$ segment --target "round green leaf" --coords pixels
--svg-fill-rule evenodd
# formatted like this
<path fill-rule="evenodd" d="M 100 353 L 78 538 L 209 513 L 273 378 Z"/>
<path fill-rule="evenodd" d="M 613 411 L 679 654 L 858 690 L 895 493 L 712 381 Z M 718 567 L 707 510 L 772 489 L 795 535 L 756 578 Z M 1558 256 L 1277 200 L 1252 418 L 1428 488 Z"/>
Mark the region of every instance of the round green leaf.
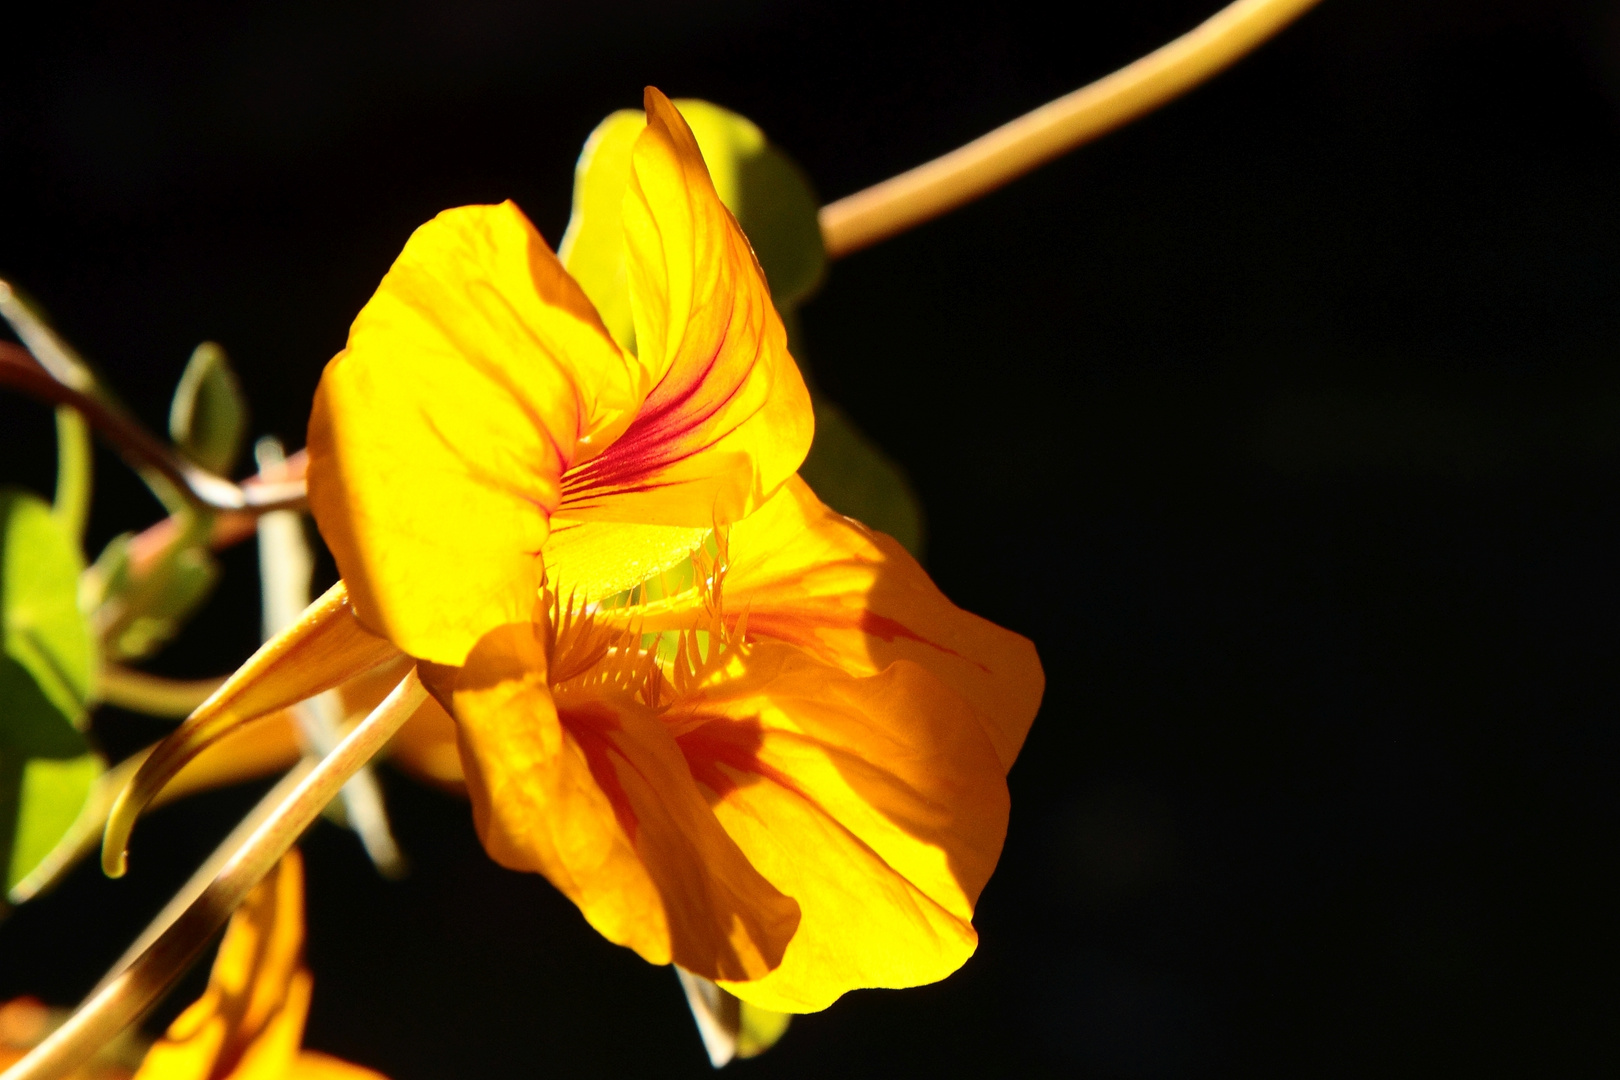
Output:
<path fill-rule="evenodd" d="M 99 755 L 88 753 L 73 758 L 58 760 L 31 758 L 23 765 L 14 799 L 15 814 L 7 872 L 6 889 L 11 890 L 35 868 L 70 830 L 84 806 L 96 779 L 104 769 Z M 14 776 L 17 770 L 0 770 Z"/>
<path fill-rule="evenodd" d="M 28 756 L 63 758 L 83 754 L 87 746 L 77 728 L 84 721 L 90 694 L 93 651 L 90 629 L 78 606 L 77 591 L 83 560 L 77 546 L 47 503 L 26 491 L 0 488 L 0 743 Z"/>
<path fill-rule="evenodd" d="M 683 98 L 674 102 L 693 131 L 721 200 L 736 217 L 760 261 L 777 307 L 785 316 L 814 291 L 827 264 L 817 216 L 819 203 L 803 172 L 748 119 L 709 102 Z M 596 306 L 610 332 L 623 346 L 634 348 L 620 210 L 630 174 L 632 147 L 646 123 L 641 111 L 622 110 L 607 117 L 589 136 L 576 167 L 572 216 L 559 248 L 559 257 Z"/>
<path fill-rule="evenodd" d="M 915 556 L 922 558 L 925 536 L 923 512 L 903 470 L 861 431 L 841 408 L 818 396 L 814 398 L 815 434 L 810 453 L 799 469 L 801 477 L 829 507 L 893 538 Z"/>

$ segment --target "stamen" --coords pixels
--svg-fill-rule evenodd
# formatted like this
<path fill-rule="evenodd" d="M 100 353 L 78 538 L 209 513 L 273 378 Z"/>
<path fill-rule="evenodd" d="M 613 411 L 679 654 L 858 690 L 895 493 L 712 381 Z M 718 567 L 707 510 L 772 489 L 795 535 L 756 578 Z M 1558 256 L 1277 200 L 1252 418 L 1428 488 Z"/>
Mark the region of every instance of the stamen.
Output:
<path fill-rule="evenodd" d="M 685 562 L 665 569 L 604 603 L 560 602 L 549 589 L 544 591 L 540 607 L 548 612 L 548 654 L 551 686 L 559 701 L 588 694 L 620 693 L 629 695 L 658 710 L 665 706 L 664 683 L 681 695 L 698 687 L 739 654 L 746 632 L 746 615 L 729 631 L 723 615 L 723 583 L 729 559 L 727 530 L 717 527 Z M 690 608 L 695 597 L 701 605 L 692 628 L 643 633 L 643 616 Z"/>

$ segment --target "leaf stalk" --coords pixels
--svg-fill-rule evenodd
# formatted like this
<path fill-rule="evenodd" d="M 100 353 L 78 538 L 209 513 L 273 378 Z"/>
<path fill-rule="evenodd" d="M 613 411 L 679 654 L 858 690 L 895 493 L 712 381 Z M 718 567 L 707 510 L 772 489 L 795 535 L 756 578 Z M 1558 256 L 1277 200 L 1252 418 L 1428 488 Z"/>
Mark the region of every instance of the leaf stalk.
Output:
<path fill-rule="evenodd" d="M 1131 122 L 1221 72 L 1311 8 L 1319 0 L 1236 0 L 1189 32 L 1115 72 L 1036 109 L 943 156 L 823 207 L 819 216 L 827 258 L 836 260 L 960 207 L 1091 140 Z"/>

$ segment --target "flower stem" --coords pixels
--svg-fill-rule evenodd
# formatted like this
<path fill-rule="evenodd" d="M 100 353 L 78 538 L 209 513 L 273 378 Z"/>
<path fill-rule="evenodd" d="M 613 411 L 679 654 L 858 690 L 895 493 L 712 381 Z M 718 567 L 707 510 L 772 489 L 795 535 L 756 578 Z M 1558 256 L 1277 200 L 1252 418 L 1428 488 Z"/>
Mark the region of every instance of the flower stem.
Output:
<path fill-rule="evenodd" d="M 9 385 L 60 406 L 72 406 L 159 492 L 170 486 L 188 503 L 211 511 L 263 511 L 301 506 L 306 494 L 303 482 L 242 487 L 197 466 L 148 431 L 101 387 L 92 372 L 16 294 L 8 283 L 0 279 L 0 313 L 26 345 L 26 350 L 0 341 L 0 385 Z"/>
<path fill-rule="evenodd" d="M 1225 69 L 1314 5 L 1318 0 L 1236 0 L 1189 32 L 1119 70 L 1039 108 L 943 156 L 821 208 L 820 222 L 828 258 L 842 257 L 962 206 L 1084 143 L 1140 117 Z"/>
<path fill-rule="evenodd" d="M 427 695 L 413 668 L 376 709 L 306 775 L 230 853 L 203 890 L 143 951 L 93 993 L 64 1024 L 0 1076 L 0 1080 L 59 1080 L 90 1059 L 96 1050 L 139 1019 L 184 972 L 252 889 L 274 866 L 349 778 L 384 746 Z"/>

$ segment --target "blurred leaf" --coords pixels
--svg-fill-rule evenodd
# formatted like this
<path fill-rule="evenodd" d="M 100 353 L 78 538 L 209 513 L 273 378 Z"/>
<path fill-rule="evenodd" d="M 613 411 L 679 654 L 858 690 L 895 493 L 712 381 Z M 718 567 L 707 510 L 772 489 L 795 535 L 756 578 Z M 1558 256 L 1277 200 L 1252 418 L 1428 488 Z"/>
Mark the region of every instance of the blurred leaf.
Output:
<path fill-rule="evenodd" d="M 195 349 L 180 379 L 172 402 L 169 423 L 171 436 L 182 451 L 200 466 L 220 475 L 228 475 L 242 448 L 247 425 L 247 405 L 239 383 L 230 367 L 223 348 L 214 342 L 204 342 Z"/>
<path fill-rule="evenodd" d="M 826 261 L 818 219 L 819 200 L 799 167 L 746 118 L 708 102 L 684 98 L 675 103 L 692 129 L 721 199 L 735 215 L 754 248 L 772 290 L 773 301 L 789 327 L 793 355 L 809 377 L 801 340 L 793 331 L 797 307 L 812 295 L 825 273 Z M 635 345 L 628 290 L 625 248 L 620 220 L 623 195 L 629 179 L 632 145 L 646 124 L 641 111 L 622 110 L 607 117 L 589 136 L 576 168 L 572 215 L 558 253 L 595 305 L 615 339 L 630 349 Z M 801 474 L 823 500 L 840 512 L 892 536 L 920 559 L 924 540 L 923 512 L 902 469 L 855 426 L 845 412 L 814 393 L 817 434 Z"/>
<path fill-rule="evenodd" d="M 759 128 L 746 118 L 708 102 L 682 98 L 675 103 L 691 126 L 722 202 L 735 214 L 761 263 L 778 309 L 787 312 L 810 295 L 821 279 L 826 263 L 817 216 L 819 202 L 801 170 L 785 153 L 769 143 Z M 646 124 L 641 111 L 622 110 L 607 117 L 588 138 L 576 168 L 572 216 L 558 251 L 562 261 L 596 306 L 613 337 L 627 347 L 634 348 L 621 220 L 622 202 L 629 178 L 633 143 Z"/>
<path fill-rule="evenodd" d="M 53 512 L 76 547 L 81 547 L 91 501 L 93 450 L 89 425 L 81 413 L 71 407 L 59 406 L 55 412 L 58 454 L 58 470 Z"/>
<path fill-rule="evenodd" d="M 791 1023 L 792 1015 L 768 1010 L 744 1001 L 739 1001 L 739 1024 L 736 1039 L 736 1057 L 741 1058 L 753 1058 L 769 1049 L 782 1038 Z"/>
<path fill-rule="evenodd" d="M 93 648 L 89 627 L 78 606 L 77 593 L 83 557 L 47 502 L 21 489 L 0 489 L 0 630 L 4 630 L 0 659 L 0 744 L 27 756 L 70 757 L 86 752 L 86 743 L 77 728 L 85 718 L 90 691 Z"/>
<path fill-rule="evenodd" d="M 631 315 L 624 239 L 621 224 L 621 203 L 629 179 L 631 146 L 646 123 L 640 111 L 620 110 L 608 116 L 589 135 L 576 165 L 571 216 L 558 249 L 559 258 L 595 306 L 609 332 L 623 347 L 634 351 L 634 329 Z"/>
<path fill-rule="evenodd" d="M 815 436 L 811 451 L 799 470 L 802 477 L 825 503 L 840 513 L 887 534 L 920 559 L 924 552 L 925 530 L 922 510 L 902 469 L 854 425 L 841 408 L 818 396 L 814 400 Z"/>
<path fill-rule="evenodd" d="M 138 571 L 130 561 L 130 534 L 121 535 L 110 542 L 85 576 L 85 605 L 95 612 L 95 625 L 109 660 L 138 660 L 151 655 L 172 639 L 207 598 L 219 578 L 219 566 L 203 540 L 208 535 L 207 516 L 188 511 L 187 524 L 155 559 Z"/>
<path fill-rule="evenodd" d="M 61 761 L 30 757 L 20 770 L 0 767 L 0 784 L 15 783 L 18 790 L 0 794 L 0 805 L 10 803 L 14 810 L 6 883 L 8 891 L 29 874 L 70 830 L 84 807 L 96 780 L 104 770 L 99 755 L 87 753 Z M 7 816 L 0 808 L 0 820 Z"/>
<path fill-rule="evenodd" d="M 759 258 L 777 308 L 786 314 L 809 297 L 824 276 L 826 260 L 818 219 L 819 201 L 802 171 L 784 152 L 769 143 L 761 129 L 743 116 L 702 100 L 686 99 L 675 102 L 693 131 L 721 199 L 737 218 Z"/>

